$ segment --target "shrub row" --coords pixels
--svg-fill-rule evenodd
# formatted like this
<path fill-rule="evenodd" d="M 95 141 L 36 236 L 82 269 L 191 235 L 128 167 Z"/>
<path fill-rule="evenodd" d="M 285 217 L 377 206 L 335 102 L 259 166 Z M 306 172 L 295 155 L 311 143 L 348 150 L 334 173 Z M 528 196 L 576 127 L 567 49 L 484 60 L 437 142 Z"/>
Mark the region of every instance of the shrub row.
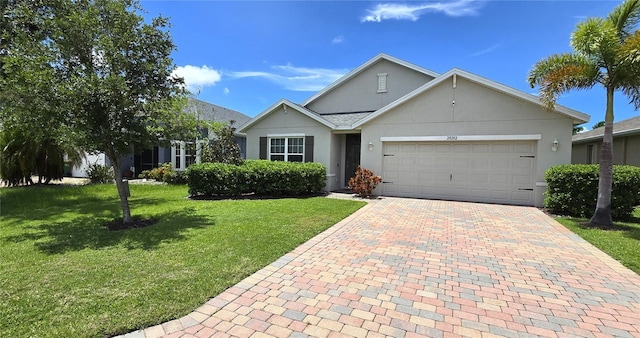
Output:
<path fill-rule="evenodd" d="M 590 217 L 595 210 L 597 201 L 598 191 L 599 164 L 588 165 L 574 164 L 554 166 L 547 170 L 545 174 L 545 179 L 548 185 L 545 201 L 545 206 L 555 212 L 581 217 Z M 614 165 L 613 170 L 612 203 L 611 208 L 612 218 L 616 220 L 624 220 L 630 218 L 635 206 L 640 204 L 640 167 Z"/>
<path fill-rule="evenodd" d="M 243 194 L 254 193 L 258 196 L 294 196 L 319 193 L 325 188 L 326 168 L 320 163 L 300 163 L 262 160 L 246 160 L 240 165 L 217 163 L 205 163 L 191 165 L 187 170 L 189 194 L 193 196 L 238 196 Z"/>

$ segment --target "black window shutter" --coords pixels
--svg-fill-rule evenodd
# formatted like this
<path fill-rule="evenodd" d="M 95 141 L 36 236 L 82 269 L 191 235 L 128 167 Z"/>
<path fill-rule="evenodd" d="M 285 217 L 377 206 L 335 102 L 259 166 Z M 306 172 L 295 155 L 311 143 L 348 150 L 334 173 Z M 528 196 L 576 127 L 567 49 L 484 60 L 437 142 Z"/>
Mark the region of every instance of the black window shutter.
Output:
<path fill-rule="evenodd" d="M 259 159 L 267 159 L 267 137 L 260 137 L 259 146 Z"/>
<path fill-rule="evenodd" d="M 305 145 L 305 162 L 313 162 L 313 158 L 314 140 L 314 136 L 306 136 L 304 141 Z"/>

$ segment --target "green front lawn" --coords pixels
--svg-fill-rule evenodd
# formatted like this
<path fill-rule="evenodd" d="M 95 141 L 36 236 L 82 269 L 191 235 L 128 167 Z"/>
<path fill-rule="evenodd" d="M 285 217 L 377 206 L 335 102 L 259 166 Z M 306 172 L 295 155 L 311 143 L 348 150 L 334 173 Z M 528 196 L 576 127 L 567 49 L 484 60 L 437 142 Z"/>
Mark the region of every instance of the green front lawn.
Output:
<path fill-rule="evenodd" d="M 280 257 L 363 206 L 363 202 L 322 198 L 288 199 L 195 201 L 187 199 L 187 187 L 167 186 L 131 185 L 131 204 L 134 215 L 157 218 L 159 222 L 147 228 L 110 232 L 102 224 L 120 215 L 119 204 L 114 186 L 110 185 L 29 187 L 0 189 L 0 337 L 93 337 L 119 334 L 153 325 L 188 314 L 212 297 Z"/>
<path fill-rule="evenodd" d="M 633 214 L 634 218 L 628 222 L 615 222 L 616 230 L 603 230 L 595 228 L 589 228 L 579 225 L 588 221 L 589 219 L 557 217 L 557 221 L 592 244 L 630 269 L 640 275 L 640 208 L 636 208 Z"/>

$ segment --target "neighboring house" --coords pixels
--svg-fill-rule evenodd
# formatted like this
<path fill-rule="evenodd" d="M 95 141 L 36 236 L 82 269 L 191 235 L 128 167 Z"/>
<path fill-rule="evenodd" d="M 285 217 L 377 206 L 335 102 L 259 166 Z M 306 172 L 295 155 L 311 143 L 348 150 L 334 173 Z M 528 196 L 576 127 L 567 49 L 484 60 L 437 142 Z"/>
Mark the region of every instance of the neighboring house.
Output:
<path fill-rule="evenodd" d="M 613 124 L 613 163 L 629 165 L 640 166 L 640 116 L 621 121 Z M 604 127 L 600 127 L 592 130 L 574 135 L 572 139 L 572 148 L 571 163 L 578 164 L 594 164 L 599 163 L 600 153 L 604 131 Z"/>
<path fill-rule="evenodd" d="M 283 99 L 268 108 L 238 129 L 247 134 L 247 158 L 261 158 L 275 160 L 320 162 L 328 168 L 326 190 L 344 189 L 359 165 L 372 170 L 384 178 L 375 193 L 383 195 L 542 206 L 545 188 L 544 171 L 551 166 L 570 162 L 572 126 L 589 121 L 589 116 L 559 105 L 552 111 L 546 110 L 537 97 L 458 69 L 440 74 L 385 54 L 380 54 L 352 71 L 300 104 Z"/>
<path fill-rule="evenodd" d="M 202 142 L 198 140 L 184 141 L 180 141 L 176 140 L 171 142 L 171 147 L 154 146 L 152 149 L 146 149 L 140 152 L 131 151 L 132 153 L 124 157 L 121 166 L 121 171 L 123 175 L 130 170 L 135 177 L 144 170 L 149 170 L 157 167 L 163 163 L 171 163 L 176 170 L 185 170 L 189 165 L 200 161 L 200 151 Z M 229 123 L 235 121 L 233 126 L 237 128 L 248 121 L 251 118 L 239 112 L 223 107 L 192 98 L 189 98 L 187 104 L 186 111 L 195 114 L 198 120 L 221 122 Z M 72 172 L 72 176 L 77 177 L 87 177 L 86 170 L 88 164 L 98 163 L 104 165 L 109 165 L 109 159 L 103 154 L 96 155 L 87 155 L 81 166 L 73 168 Z M 246 157 L 246 139 L 244 134 L 238 132 L 236 135 L 236 141 L 240 146 L 243 158 Z M 202 129 L 201 132 L 203 140 L 209 137 L 213 137 L 213 133 L 206 129 Z"/>

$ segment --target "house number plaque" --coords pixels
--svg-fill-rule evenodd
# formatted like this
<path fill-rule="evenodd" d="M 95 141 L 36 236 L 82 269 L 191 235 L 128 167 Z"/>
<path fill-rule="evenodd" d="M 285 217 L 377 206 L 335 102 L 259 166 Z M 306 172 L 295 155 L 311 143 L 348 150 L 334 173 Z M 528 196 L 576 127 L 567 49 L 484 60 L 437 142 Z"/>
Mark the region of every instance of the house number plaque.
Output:
<path fill-rule="evenodd" d="M 453 141 L 457 140 L 458 137 L 456 136 L 447 136 L 447 140 L 449 141 Z"/>

